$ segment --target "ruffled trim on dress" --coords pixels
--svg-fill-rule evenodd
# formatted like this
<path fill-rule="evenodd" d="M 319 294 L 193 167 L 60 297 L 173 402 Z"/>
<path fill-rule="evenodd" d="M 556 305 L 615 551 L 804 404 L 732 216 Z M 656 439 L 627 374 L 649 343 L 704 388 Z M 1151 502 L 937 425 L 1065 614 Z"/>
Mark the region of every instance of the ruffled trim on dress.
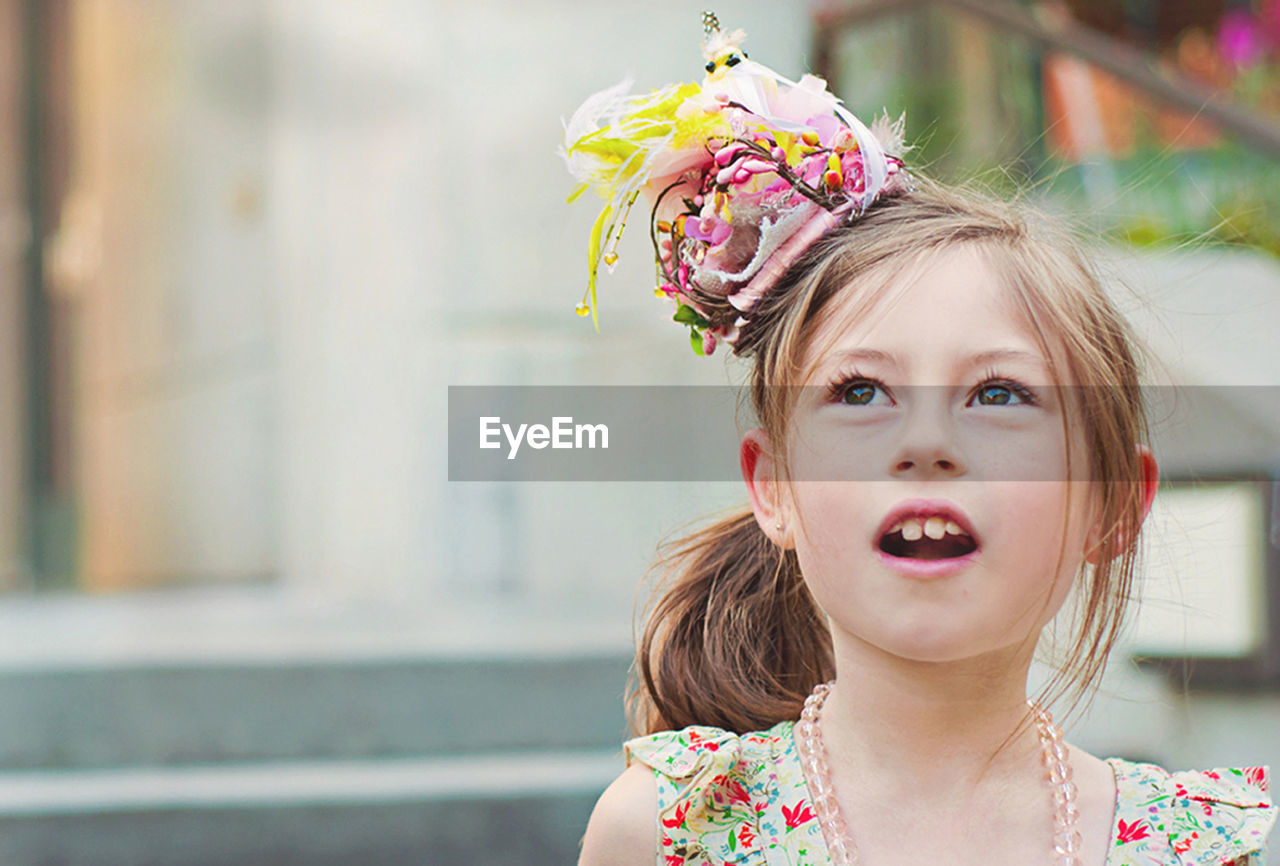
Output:
<path fill-rule="evenodd" d="M 1118 769 L 1119 801 L 1139 813 L 1119 814 L 1112 834 L 1121 850 L 1114 866 L 1173 864 L 1180 866 L 1261 866 L 1267 838 L 1279 810 L 1269 795 L 1269 767 L 1226 767 L 1203 770 L 1167 771 L 1155 765 L 1108 759 Z"/>
<path fill-rule="evenodd" d="M 628 764 L 637 760 L 653 768 L 658 782 L 659 865 L 666 866 L 718 866 L 722 864 L 764 866 L 773 859 L 765 852 L 781 847 L 791 851 L 799 841 L 802 858 L 790 862 L 810 862 L 803 855 L 825 855 L 815 815 L 794 785 L 778 784 L 789 776 L 785 761 L 795 762 L 789 721 L 768 730 L 740 735 L 716 727 L 695 726 L 638 737 L 623 744 Z M 816 845 L 809 837 L 816 833 Z"/>

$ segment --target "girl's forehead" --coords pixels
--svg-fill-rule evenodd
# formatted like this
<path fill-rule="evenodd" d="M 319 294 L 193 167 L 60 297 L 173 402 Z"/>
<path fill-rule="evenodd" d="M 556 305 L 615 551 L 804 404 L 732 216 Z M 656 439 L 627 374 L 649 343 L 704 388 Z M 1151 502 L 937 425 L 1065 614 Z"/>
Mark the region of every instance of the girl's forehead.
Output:
<path fill-rule="evenodd" d="M 926 358 L 932 362 L 975 356 L 1017 358 L 1044 368 L 1048 376 L 1049 354 L 1056 354 L 1052 334 L 1042 339 L 1024 311 L 1006 275 L 992 265 L 989 251 L 976 244 L 965 242 L 934 251 L 910 261 L 882 264 L 836 292 L 819 312 L 804 351 L 801 367 L 806 381 L 824 375 L 824 368 L 851 354 L 879 355 L 905 365 Z"/>

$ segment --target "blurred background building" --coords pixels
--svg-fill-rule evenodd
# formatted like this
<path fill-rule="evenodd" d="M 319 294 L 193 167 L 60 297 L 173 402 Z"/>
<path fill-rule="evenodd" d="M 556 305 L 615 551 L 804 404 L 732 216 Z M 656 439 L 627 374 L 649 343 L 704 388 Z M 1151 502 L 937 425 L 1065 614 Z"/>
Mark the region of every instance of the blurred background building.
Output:
<path fill-rule="evenodd" d="M 642 88 L 701 76 L 699 9 L 671 0 L 621 6 L 559 2 L 0 0 L 0 861 L 8 864 L 571 863 L 594 798 L 621 768 L 622 704 L 636 602 L 657 541 L 687 521 L 744 498 L 739 484 L 448 483 L 446 418 L 449 385 L 733 383 L 734 365 L 695 361 L 649 295 L 649 252 L 637 234 L 602 287 L 601 335 L 571 313 L 581 291 L 591 208 L 564 206 L 572 185 L 556 152 L 563 115 L 629 70 Z M 905 110 L 915 166 L 1026 196 L 1082 227 L 1159 362 L 1158 380 L 1193 394 L 1159 420 L 1169 504 L 1154 516 L 1147 602 L 1090 712 L 1067 725 L 1072 739 L 1091 751 L 1183 767 L 1267 763 L 1280 773 L 1280 399 L 1280 2 L 1160 0 L 724 2 L 716 10 L 726 26 L 747 29 L 751 54 L 787 76 L 818 70 L 862 117 Z"/>

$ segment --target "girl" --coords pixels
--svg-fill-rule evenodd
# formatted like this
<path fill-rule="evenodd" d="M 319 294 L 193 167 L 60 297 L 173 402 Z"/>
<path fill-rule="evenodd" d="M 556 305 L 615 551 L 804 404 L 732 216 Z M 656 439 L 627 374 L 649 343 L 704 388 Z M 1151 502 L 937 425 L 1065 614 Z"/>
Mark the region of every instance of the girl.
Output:
<path fill-rule="evenodd" d="M 629 207 L 647 193 L 660 285 L 699 355 L 723 342 L 751 361 L 750 392 L 760 427 L 744 435 L 739 457 L 751 507 L 686 538 L 662 560 L 669 577 L 641 638 L 632 720 L 643 735 L 626 742 L 628 767 L 600 798 L 583 841 L 581 866 L 613 864 L 1077 864 L 1081 866 L 1260 863 L 1274 814 L 1265 767 L 1180 771 L 1089 754 L 1063 741 L 1045 706 L 1070 690 L 1078 701 L 1098 679 L 1121 626 L 1134 575 L 1138 533 L 1157 488 L 1157 467 L 1148 447 L 1132 336 L 1074 247 L 1010 206 L 932 184 L 906 173 L 893 127 L 864 127 L 810 75 L 793 84 L 744 56 L 739 33 L 726 35 L 707 17 L 706 80 L 635 97 L 619 87 L 590 98 L 566 127 L 570 169 L 607 198 L 591 242 L 591 282 L 578 312 L 594 316 L 595 268 L 612 262 Z M 1041 696 L 1025 699 L 1029 668 L 1041 635 L 1075 589 L 1068 656 Z"/>

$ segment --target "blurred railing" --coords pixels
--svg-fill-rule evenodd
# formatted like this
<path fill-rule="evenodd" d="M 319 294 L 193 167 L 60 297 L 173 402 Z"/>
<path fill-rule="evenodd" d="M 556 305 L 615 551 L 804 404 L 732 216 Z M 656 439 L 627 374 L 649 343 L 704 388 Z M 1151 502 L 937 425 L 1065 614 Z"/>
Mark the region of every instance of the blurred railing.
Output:
<path fill-rule="evenodd" d="M 1101 68 L 1155 100 L 1196 114 L 1267 155 L 1280 158 L 1280 122 L 1236 104 L 1229 97 L 1172 68 L 1160 64 L 1157 58 L 1123 41 L 1077 23 L 1067 15 L 1048 10 L 1037 12 L 1006 0 L 865 0 L 844 6 L 821 7 L 815 14 L 814 72 L 833 81 L 835 44 L 843 30 L 864 25 L 886 16 L 907 13 L 931 6 L 963 13 L 1004 34 L 1021 37 L 1044 49 L 1064 51 Z"/>
<path fill-rule="evenodd" d="M 1254 68 L 1238 68 L 1204 27 L 1184 29 L 1163 52 L 1145 49 L 1075 21 L 1062 3 L 1021 4 L 1012 0 L 867 0 L 820 5 L 814 12 L 813 66 L 859 115 L 905 111 L 912 165 L 941 180 L 962 181 L 978 176 L 989 186 L 1018 194 L 1032 188 L 1055 209 L 1098 236 L 1142 246 L 1216 242 L 1249 246 L 1280 256 L 1280 49 L 1273 46 Z"/>

